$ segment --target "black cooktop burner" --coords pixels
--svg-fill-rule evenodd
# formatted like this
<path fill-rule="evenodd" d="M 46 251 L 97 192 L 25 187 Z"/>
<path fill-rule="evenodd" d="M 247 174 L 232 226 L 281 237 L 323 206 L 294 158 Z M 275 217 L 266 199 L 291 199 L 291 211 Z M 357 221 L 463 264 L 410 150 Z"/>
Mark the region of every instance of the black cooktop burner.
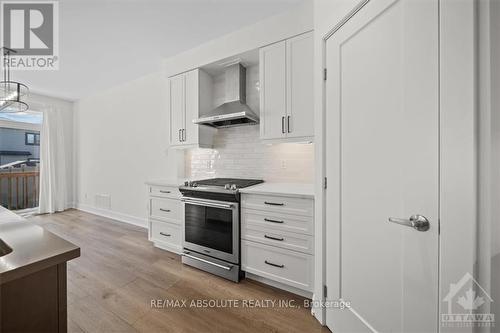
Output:
<path fill-rule="evenodd" d="M 235 184 L 237 188 L 243 188 L 258 184 L 263 183 L 263 180 L 251 179 L 228 178 L 211 178 L 213 179 L 208 179 L 195 181 L 197 185 L 204 186 L 202 185 L 209 186 L 218 186 L 223 187 L 228 184 L 231 185 Z"/>

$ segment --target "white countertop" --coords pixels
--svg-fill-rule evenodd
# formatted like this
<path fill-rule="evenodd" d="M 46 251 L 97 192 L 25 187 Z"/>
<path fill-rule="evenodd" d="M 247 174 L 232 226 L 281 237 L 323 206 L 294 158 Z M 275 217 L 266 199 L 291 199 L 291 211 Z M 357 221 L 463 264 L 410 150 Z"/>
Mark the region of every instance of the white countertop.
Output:
<path fill-rule="evenodd" d="M 0 207 L 0 224 L 6 223 L 13 222 L 23 221 L 24 219 L 20 216 L 9 210 L 1 206 Z"/>
<path fill-rule="evenodd" d="M 31 223 L 14 213 L 0 206 L 0 247 L 5 253 L 1 256 L 0 267 L 0 285 L 22 277 L 80 256 L 80 248 L 77 246 L 61 238 L 37 225 Z"/>
<path fill-rule="evenodd" d="M 314 199 L 314 184 L 294 183 L 263 183 L 261 184 L 241 189 L 240 193 L 254 194 L 271 195 L 281 195 L 293 197 L 305 198 Z"/>
<path fill-rule="evenodd" d="M 268 183 L 267 182 L 242 189 L 240 189 L 240 193 L 272 195 L 281 195 L 293 197 L 306 198 L 314 199 L 314 185 L 305 183 Z M 154 180 L 149 180 L 144 183 L 148 185 L 167 186 L 178 187 L 184 183 L 184 179 L 158 179 Z"/>
<path fill-rule="evenodd" d="M 179 186 L 184 183 L 184 180 L 182 179 L 156 179 L 152 180 L 149 180 L 144 183 L 147 185 L 166 186 L 178 187 Z"/>

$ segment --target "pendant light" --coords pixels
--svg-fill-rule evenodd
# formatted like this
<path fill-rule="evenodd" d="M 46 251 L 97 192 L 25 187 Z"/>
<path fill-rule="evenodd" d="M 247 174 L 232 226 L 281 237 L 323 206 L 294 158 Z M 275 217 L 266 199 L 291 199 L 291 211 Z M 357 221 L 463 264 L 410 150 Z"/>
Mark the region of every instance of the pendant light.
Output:
<path fill-rule="evenodd" d="M 0 81 L 0 113 L 14 113 L 27 111 L 29 107 L 27 103 L 22 100 L 27 97 L 29 90 L 27 86 L 19 82 L 11 81 L 10 70 L 10 57 L 11 53 L 16 53 L 16 51 L 2 46 L 3 59 L 2 57 L 3 65 L 3 81 Z"/>

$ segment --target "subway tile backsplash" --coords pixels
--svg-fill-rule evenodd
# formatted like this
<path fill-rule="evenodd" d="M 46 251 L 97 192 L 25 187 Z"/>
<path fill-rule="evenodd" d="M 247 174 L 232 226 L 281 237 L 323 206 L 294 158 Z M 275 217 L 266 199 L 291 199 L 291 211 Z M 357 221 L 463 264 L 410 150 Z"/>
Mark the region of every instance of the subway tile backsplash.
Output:
<path fill-rule="evenodd" d="M 185 174 L 187 178 L 198 179 L 216 177 L 251 178 L 263 179 L 269 182 L 285 182 L 314 183 L 314 144 L 287 143 L 270 145 L 262 142 L 259 138 L 259 125 L 219 129 L 214 139 L 214 149 L 191 149 L 185 151 Z"/>

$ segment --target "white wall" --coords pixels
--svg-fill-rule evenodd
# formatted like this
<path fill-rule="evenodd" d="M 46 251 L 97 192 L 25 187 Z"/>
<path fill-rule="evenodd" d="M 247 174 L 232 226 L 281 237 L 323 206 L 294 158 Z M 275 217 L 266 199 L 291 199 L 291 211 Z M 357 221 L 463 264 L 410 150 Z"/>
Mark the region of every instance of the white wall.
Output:
<path fill-rule="evenodd" d="M 75 150 L 77 154 L 77 202 L 79 208 L 109 215 L 134 223 L 145 225 L 147 196 L 145 180 L 158 178 L 169 178 L 177 172 L 175 152 L 168 152 L 168 115 L 166 101 L 166 84 L 160 72 L 137 79 L 91 97 L 76 102 L 75 135 Z M 109 195 L 109 203 L 100 199 L 95 195 Z"/>
<path fill-rule="evenodd" d="M 478 264 L 479 280 L 482 286 L 488 290 L 494 302 L 481 307 L 480 311 L 494 313 L 497 319 L 500 314 L 500 307 L 498 303 L 500 296 L 500 240 L 500 208 L 498 204 L 500 200 L 500 96 L 498 92 L 500 88 L 500 2 L 496 0 L 481 0 L 479 4 L 479 89 L 479 107 L 480 113 L 479 120 L 480 140 L 479 144 L 480 152 L 479 168 L 480 172 L 480 208 L 478 234 Z"/>
<path fill-rule="evenodd" d="M 496 190 L 494 198 L 494 202 L 500 202 L 500 94 L 498 93 L 500 90 L 500 1 L 493 0 L 491 3 L 491 55 L 491 92 L 493 92 L 491 96 L 491 108 L 493 112 L 493 117 L 492 121 L 493 129 L 493 140 L 494 158 L 492 168 L 494 171 L 493 186 Z M 496 219 L 492 232 L 493 240 L 493 252 L 498 256 L 496 281 L 500 281 L 500 251 L 500 219 Z M 492 214 L 493 218 L 500 216 L 500 205 L 496 204 L 493 206 L 495 210 Z M 500 299 L 500 290 L 497 290 L 497 299 Z M 500 289 L 500 283 L 496 285 Z"/>
<path fill-rule="evenodd" d="M 455 283 L 467 273 L 475 274 L 474 267 L 478 210 L 477 203 L 477 144 L 476 45 L 476 19 L 475 0 L 440 0 L 440 7 L 440 202 L 440 300 L 449 292 L 451 284 Z M 455 328 L 442 327 L 441 332 L 454 332 Z M 443 311 L 444 303 L 441 301 L 440 306 Z"/>
<path fill-rule="evenodd" d="M 183 172 L 179 167 L 184 162 L 183 153 L 168 149 L 168 103 L 165 77 L 188 70 L 311 30 L 313 26 L 312 1 L 307 1 L 292 10 L 275 16 L 202 45 L 198 47 L 165 60 L 163 72 L 149 75 L 83 99 L 76 103 L 75 131 L 76 173 L 76 199 L 78 208 L 105 215 L 133 223 L 145 225 L 147 195 L 144 181 L 158 178 L 175 179 L 183 176 Z"/>
<path fill-rule="evenodd" d="M 197 47 L 167 59 L 164 62 L 164 70 L 167 77 L 199 67 L 236 55 L 259 48 L 266 45 L 312 30 L 313 28 L 313 4 L 312 0 L 306 0 L 298 6 L 281 14 L 276 15 L 224 36 L 207 42 Z"/>

